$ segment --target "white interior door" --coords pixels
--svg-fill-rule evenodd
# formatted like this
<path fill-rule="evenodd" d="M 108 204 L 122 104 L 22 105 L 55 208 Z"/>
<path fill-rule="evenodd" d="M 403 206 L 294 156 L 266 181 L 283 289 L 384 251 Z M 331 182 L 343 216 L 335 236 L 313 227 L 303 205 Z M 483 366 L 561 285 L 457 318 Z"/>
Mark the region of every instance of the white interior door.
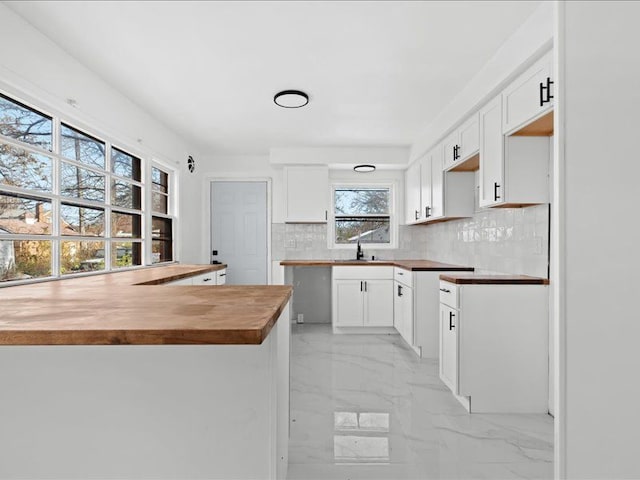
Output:
<path fill-rule="evenodd" d="M 226 282 L 233 285 L 246 284 L 267 284 L 267 182 L 219 181 L 213 181 L 211 185 L 211 250 L 219 253 L 212 258 L 228 265 L 227 270 Z"/>

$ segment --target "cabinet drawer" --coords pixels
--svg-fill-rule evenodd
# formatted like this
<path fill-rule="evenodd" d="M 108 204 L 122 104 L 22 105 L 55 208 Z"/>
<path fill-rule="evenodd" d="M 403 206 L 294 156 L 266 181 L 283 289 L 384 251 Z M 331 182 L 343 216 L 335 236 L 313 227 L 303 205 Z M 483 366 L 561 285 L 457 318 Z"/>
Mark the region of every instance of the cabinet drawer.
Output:
<path fill-rule="evenodd" d="M 334 279 L 348 279 L 367 280 L 382 279 L 393 280 L 393 266 L 375 266 L 363 265 L 361 266 L 342 266 L 332 267 L 332 275 Z"/>
<path fill-rule="evenodd" d="M 411 271 L 403 269 L 398 267 L 394 267 L 394 279 L 399 282 L 411 288 L 413 287 L 413 274 Z"/>
<path fill-rule="evenodd" d="M 216 271 L 212 272 L 209 272 L 192 277 L 193 285 L 216 285 Z"/>
<path fill-rule="evenodd" d="M 441 281 L 439 289 L 440 289 L 440 303 L 447 305 L 450 307 L 457 309 L 459 308 L 459 294 L 458 287 L 454 284 L 445 281 Z"/>
<path fill-rule="evenodd" d="M 226 269 L 224 269 L 216 272 L 216 284 L 219 285 L 225 285 L 226 283 Z"/>

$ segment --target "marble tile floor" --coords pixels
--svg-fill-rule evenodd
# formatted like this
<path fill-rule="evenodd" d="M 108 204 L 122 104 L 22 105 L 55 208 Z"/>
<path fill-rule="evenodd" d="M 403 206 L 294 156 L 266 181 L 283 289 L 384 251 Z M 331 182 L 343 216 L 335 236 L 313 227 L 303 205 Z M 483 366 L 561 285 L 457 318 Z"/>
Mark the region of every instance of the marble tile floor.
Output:
<path fill-rule="evenodd" d="M 553 417 L 546 415 L 468 414 L 438 378 L 437 361 L 419 359 L 404 343 L 398 335 L 333 335 L 330 325 L 307 324 L 293 326 L 291 369 L 291 428 L 288 478 L 292 480 L 319 479 L 548 479 L 553 478 Z"/>

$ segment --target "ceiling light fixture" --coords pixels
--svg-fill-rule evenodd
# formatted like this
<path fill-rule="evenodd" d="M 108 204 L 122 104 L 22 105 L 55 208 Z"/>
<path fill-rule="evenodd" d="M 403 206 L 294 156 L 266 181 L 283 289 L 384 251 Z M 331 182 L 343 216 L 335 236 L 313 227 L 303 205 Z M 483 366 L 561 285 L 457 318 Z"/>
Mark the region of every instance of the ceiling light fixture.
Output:
<path fill-rule="evenodd" d="M 309 98 L 307 94 L 301 91 L 297 90 L 285 90 L 278 93 L 274 96 L 274 103 L 279 106 L 285 108 L 299 108 L 304 106 L 309 103 Z"/>
<path fill-rule="evenodd" d="M 353 170 L 357 172 L 363 173 L 372 172 L 376 170 L 376 168 L 374 165 L 366 164 L 360 164 L 362 165 L 358 165 L 354 166 Z"/>

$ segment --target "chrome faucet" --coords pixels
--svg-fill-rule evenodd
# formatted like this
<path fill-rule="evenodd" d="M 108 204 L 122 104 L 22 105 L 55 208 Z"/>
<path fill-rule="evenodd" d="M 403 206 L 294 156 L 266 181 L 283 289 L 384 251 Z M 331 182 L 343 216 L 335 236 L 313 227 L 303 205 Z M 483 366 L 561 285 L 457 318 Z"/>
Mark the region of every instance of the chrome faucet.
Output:
<path fill-rule="evenodd" d="M 364 254 L 361 247 L 360 241 L 358 239 L 357 246 L 357 260 L 360 260 L 364 258 Z"/>

